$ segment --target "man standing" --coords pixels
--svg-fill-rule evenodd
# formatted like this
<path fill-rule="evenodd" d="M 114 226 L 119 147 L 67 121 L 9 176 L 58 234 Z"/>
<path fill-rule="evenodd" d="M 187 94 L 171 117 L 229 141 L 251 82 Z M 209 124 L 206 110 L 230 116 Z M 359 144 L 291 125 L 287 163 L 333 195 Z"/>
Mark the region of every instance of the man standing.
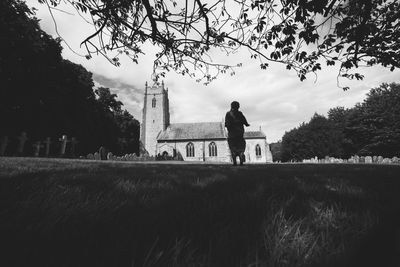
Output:
<path fill-rule="evenodd" d="M 226 113 L 225 120 L 225 126 L 228 130 L 228 143 L 231 153 L 233 161 L 233 165 L 237 165 L 236 157 L 239 156 L 241 166 L 245 160 L 244 152 L 246 145 L 244 138 L 244 126 L 250 126 L 247 121 L 245 117 L 239 109 L 240 105 L 236 100 L 231 103 L 231 110 Z"/>

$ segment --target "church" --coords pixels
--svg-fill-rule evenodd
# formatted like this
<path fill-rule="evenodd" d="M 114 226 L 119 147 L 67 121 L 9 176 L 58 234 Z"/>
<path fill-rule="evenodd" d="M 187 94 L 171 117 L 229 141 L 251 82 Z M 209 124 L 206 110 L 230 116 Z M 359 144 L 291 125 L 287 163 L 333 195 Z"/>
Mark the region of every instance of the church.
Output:
<path fill-rule="evenodd" d="M 144 148 L 150 156 L 162 155 L 166 155 L 186 161 L 227 162 L 232 162 L 231 156 L 227 140 L 227 132 L 223 121 L 219 122 L 174 123 L 170 123 L 168 88 L 164 88 L 164 83 L 158 84 L 156 83 L 152 86 L 148 86 L 146 81 L 144 96 L 144 101 L 142 114 L 141 133 L 140 140 Z M 261 131 L 245 131 L 244 136 L 246 143 L 245 157 L 247 163 L 263 163 L 272 162 L 272 155 L 264 133 Z"/>

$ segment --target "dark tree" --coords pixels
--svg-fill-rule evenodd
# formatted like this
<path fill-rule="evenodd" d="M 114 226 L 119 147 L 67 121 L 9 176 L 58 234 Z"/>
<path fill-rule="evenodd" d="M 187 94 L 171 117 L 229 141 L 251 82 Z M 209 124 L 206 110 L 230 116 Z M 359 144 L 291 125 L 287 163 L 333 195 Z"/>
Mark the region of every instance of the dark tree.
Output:
<path fill-rule="evenodd" d="M 342 157 L 343 153 L 342 147 L 343 133 L 340 129 L 336 128 L 335 124 L 323 116 L 315 114 L 308 123 L 304 123 L 297 128 L 285 133 L 282 139 L 282 160 L 285 161 L 294 160 L 299 161 L 317 156 L 319 158 L 324 158 L 325 156 Z"/>
<path fill-rule="evenodd" d="M 129 114 L 122 111 L 122 103 L 116 100 L 116 95 L 110 93 L 108 88 L 99 88 L 94 92 L 92 74 L 80 65 L 62 59 L 60 43 L 40 29 L 38 21 L 23 1 L 15 0 L 0 1 L 0 30 L 6 37 L 0 44 L 0 79 L 2 83 L 0 91 L 0 137 L 8 136 L 10 140 L 10 150 L 15 149 L 18 135 L 23 131 L 27 133 L 29 138 L 26 147 L 32 150 L 32 143 L 50 137 L 53 141 L 53 154 L 58 153 L 56 140 L 65 134 L 69 137 L 75 137 L 79 142 L 75 153 L 79 155 L 96 151 L 101 145 L 106 145 L 118 151 L 120 144 L 119 138 L 130 138 L 124 149 L 129 146 L 130 153 L 137 152 L 136 145 L 131 143 L 138 142 L 139 129 L 132 126 L 119 126 L 122 122 L 129 125 Z M 113 113 L 118 113 L 123 119 L 118 119 Z M 32 151 L 27 151 L 28 154 L 32 155 Z M 125 133 L 132 130 L 132 133 Z"/>
<path fill-rule="evenodd" d="M 371 89 L 363 103 L 357 105 L 352 111 L 348 119 L 345 131 L 345 135 L 352 141 L 353 147 L 353 152 L 362 155 L 380 155 L 389 157 L 400 155 L 400 84 L 396 83 L 390 84 L 383 84 L 376 88 Z"/>
<path fill-rule="evenodd" d="M 233 73 L 236 66 L 221 62 L 211 60 L 216 53 L 232 54 L 243 48 L 249 51 L 249 56 L 259 61 L 261 69 L 267 69 L 269 62 L 278 62 L 297 72 L 300 80 L 304 80 L 308 72 L 315 72 L 322 68 L 322 64 L 331 65 L 340 64 L 340 75 L 344 77 L 362 79 L 362 75 L 355 73 L 348 73 L 348 70 L 364 65 L 370 66 L 379 64 L 393 70 L 400 67 L 400 27 L 399 12 L 400 2 L 396 0 L 241 0 L 234 1 L 220 0 L 205 1 L 201 0 L 186 1 L 134 0 L 130 1 L 52 0 L 37 0 L 57 9 L 62 2 L 71 5 L 79 12 L 92 19 L 94 28 L 93 33 L 81 42 L 87 49 L 87 58 L 99 53 L 105 56 L 114 64 L 119 66 L 119 58 L 114 52 L 127 55 L 137 62 L 144 44 L 149 42 L 160 48 L 153 63 L 159 74 L 164 75 L 165 71 L 172 70 L 193 76 L 201 72 L 200 80 L 205 78 L 207 83 L 212 80 L 221 72 L 229 71 Z"/>
<path fill-rule="evenodd" d="M 278 162 L 282 161 L 282 143 L 283 142 L 279 141 L 278 142 L 270 144 L 270 149 L 272 154 L 273 160 L 274 162 Z"/>

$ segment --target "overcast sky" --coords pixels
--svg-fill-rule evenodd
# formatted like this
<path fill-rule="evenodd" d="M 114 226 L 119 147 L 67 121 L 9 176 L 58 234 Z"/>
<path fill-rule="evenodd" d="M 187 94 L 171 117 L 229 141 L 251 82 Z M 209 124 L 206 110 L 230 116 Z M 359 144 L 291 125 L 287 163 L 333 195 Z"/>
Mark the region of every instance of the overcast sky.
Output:
<path fill-rule="evenodd" d="M 243 63 L 243 67 L 237 69 L 234 77 L 228 74 L 219 76 L 217 80 L 206 86 L 186 76 L 182 76 L 169 72 L 164 80 L 165 86 L 169 88 L 171 123 L 184 122 L 196 122 L 221 121 L 233 100 L 240 101 L 242 111 L 251 125 L 248 130 L 256 130 L 261 127 L 267 136 L 267 141 L 271 143 L 280 140 L 285 132 L 310 119 L 315 112 L 325 115 L 329 109 L 337 106 L 352 107 L 357 103 L 363 101 L 370 88 L 379 86 L 382 82 L 400 82 L 400 74 L 399 70 L 392 72 L 381 67 L 366 68 L 359 71 L 365 75 L 364 81 L 351 81 L 344 79 L 339 80 L 341 86 L 351 86 L 350 90 L 344 91 L 337 86 L 337 67 L 325 68 L 318 73 L 317 79 L 312 75 L 307 75 L 307 80 L 300 82 L 295 72 L 286 70 L 284 65 L 271 64 L 267 70 L 261 70 L 258 61 L 252 60 L 248 54 L 241 54 L 226 59 Z M 152 64 L 153 57 L 151 52 L 139 59 L 139 64 L 135 64 L 126 58 L 122 58 L 120 67 L 113 66 L 101 55 L 88 60 L 81 56 L 85 54 L 85 49 L 80 47 L 80 42 L 94 30 L 77 15 L 54 11 L 57 24 L 57 30 L 46 6 L 37 4 L 37 0 L 27 0 L 28 6 L 34 6 L 38 8 L 36 16 L 41 20 L 40 24 L 43 30 L 57 38 L 57 31 L 73 51 L 63 43 L 63 57 L 83 66 L 93 73 L 93 77 L 97 86 L 110 87 L 123 103 L 125 108 L 136 118 L 141 122 L 141 111 L 143 104 L 143 96 L 145 81 L 151 84 Z M 154 51 L 149 46 L 146 51 Z"/>

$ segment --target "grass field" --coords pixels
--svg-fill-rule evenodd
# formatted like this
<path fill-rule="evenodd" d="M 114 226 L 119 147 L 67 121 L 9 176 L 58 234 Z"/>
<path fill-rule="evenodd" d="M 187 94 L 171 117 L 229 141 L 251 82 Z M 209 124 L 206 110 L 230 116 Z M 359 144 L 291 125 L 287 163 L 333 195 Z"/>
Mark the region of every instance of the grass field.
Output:
<path fill-rule="evenodd" d="M 400 166 L 387 165 L 321 164 L 276 164 L 235 167 L 228 165 L 167 164 L 145 163 L 83 161 L 75 160 L 13 158 L 0 158 L 0 241 L 1 249 L 0 266 L 226 266 L 400 266 Z"/>

